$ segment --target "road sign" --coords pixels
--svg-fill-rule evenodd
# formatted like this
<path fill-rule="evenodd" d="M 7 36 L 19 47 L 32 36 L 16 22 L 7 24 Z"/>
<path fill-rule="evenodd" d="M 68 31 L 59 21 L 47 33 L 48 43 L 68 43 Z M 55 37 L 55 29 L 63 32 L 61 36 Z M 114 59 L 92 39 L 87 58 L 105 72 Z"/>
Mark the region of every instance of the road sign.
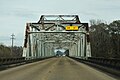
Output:
<path fill-rule="evenodd" d="M 66 26 L 66 30 L 68 31 L 72 31 L 70 30 L 74 31 L 78 30 L 78 26 Z"/>

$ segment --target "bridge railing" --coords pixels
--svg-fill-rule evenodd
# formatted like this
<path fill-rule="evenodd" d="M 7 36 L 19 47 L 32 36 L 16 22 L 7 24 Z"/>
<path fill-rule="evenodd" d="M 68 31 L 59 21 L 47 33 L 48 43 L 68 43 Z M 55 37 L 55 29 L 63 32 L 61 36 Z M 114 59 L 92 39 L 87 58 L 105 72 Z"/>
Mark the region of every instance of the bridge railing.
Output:
<path fill-rule="evenodd" d="M 54 57 L 55 56 L 49 56 L 51 57 L 47 57 L 37 58 L 32 59 L 28 58 L 30 59 L 23 57 L 15 57 L 9 58 L 1 57 L 0 60 L 0 66 L 4 65 L 8 65 L 22 63 L 29 63 L 42 60 Z"/>
<path fill-rule="evenodd" d="M 25 57 L 13 57 L 15 58 L 11 57 L 13 58 L 7 58 L 3 57 L 1 58 L 0 59 L 0 65 L 6 65 L 18 63 L 23 62 L 25 61 Z"/>
<path fill-rule="evenodd" d="M 110 58 L 106 59 L 108 58 L 95 57 L 88 57 L 87 59 L 83 59 L 74 57 L 70 57 L 78 61 L 84 62 L 88 62 L 96 64 L 103 66 L 110 67 L 110 68 L 119 69 L 120 71 L 120 59 Z"/>
<path fill-rule="evenodd" d="M 111 59 L 107 58 L 109 59 L 105 58 L 92 57 L 88 57 L 87 61 L 101 65 L 114 68 L 120 69 L 120 59 L 110 58 Z"/>

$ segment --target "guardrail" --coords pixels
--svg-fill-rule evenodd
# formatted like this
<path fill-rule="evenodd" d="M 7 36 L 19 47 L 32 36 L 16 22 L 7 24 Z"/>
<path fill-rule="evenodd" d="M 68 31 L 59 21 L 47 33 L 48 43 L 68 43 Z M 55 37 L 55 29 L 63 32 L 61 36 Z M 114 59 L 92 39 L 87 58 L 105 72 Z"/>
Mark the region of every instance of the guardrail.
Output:
<path fill-rule="evenodd" d="M 88 57 L 87 61 L 97 64 L 109 67 L 115 68 L 120 70 L 120 59 L 111 58 L 111 59 L 102 58 L 92 57 Z"/>
<path fill-rule="evenodd" d="M 3 57 L 5 58 L 0 58 L 0 65 L 8 65 L 18 63 L 24 62 L 25 61 L 25 57 L 17 57 L 11 58 L 7 58 Z"/>
<path fill-rule="evenodd" d="M 87 59 L 83 59 L 74 57 L 69 57 L 72 58 L 78 61 L 84 62 L 88 62 L 96 64 L 103 66 L 110 67 L 110 68 L 119 69 L 120 71 L 120 59 L 115 59 L 113 58 L 109 59 L 96 57 L 88 57 Z"/>
<path fill-rule="evenodd" d="M 36 58 L 32 59 L 28 58 L 30 59 L 23 57 L 16 57 L 12 58 L 14 57 L 10 58 L 6 58 L 4 57 L 0 58 L 0 68 L 2 66 L 3 68 L 4 65 L 8 65 L 15 64 L 24 63 L 24 64 L 33 62 L 42 60 L 54 57 L 55 56 L 51 56 L 49 57 L 37 58 L 35 59 Z"/>
<path fill-rule="evenodd" d="M 81 62 L 93 67 L 106 72 L 113 75 L 118 77 L 119 79 L 120 77 L 120 59 L 109 59 L 103 58 L 93 57 L 89 57 L 86 59 L 79 58 L 77 57 L 78 58 L 74 57 L 69 57 L 79 62 Z"/>

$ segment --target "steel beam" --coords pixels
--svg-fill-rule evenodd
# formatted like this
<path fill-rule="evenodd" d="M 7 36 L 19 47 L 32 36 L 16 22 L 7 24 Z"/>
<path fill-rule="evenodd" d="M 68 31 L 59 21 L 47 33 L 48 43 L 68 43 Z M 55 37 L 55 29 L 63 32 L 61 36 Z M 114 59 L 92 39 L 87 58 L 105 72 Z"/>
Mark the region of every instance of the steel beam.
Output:
<path fill-rule="evenodd" d="M 86 32 L 82 31 L 29 31 L 29 34 L 34 33 L 79 33 L 86 34 Z"/>

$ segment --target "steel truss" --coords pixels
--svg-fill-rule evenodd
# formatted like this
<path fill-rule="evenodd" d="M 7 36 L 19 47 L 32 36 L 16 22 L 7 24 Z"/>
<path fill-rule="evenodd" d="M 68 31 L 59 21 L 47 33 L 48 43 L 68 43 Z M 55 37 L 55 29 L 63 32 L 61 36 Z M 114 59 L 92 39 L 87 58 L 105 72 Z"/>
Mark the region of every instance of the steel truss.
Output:
<path fill-rule="evenodd" d="M 91 55 L 90 47 L 89 36 L 89 30 L 88 23 L 81 23 L 79 19 L 78 15 L 42 15 L 37 23 L 27 23 L 26 26 L 25 37 L 24 44 L 23 57 L 30 58 L 35 58 L 46 57 L 53 56 L 55 55 L 54 50 L 57 49 L 64 49 L 69 50 L 69 55 L 72 56 L 84 58 L 92 56 Z M 78 26 L 78 31 L 66 31 L 66 26 Z"/>

